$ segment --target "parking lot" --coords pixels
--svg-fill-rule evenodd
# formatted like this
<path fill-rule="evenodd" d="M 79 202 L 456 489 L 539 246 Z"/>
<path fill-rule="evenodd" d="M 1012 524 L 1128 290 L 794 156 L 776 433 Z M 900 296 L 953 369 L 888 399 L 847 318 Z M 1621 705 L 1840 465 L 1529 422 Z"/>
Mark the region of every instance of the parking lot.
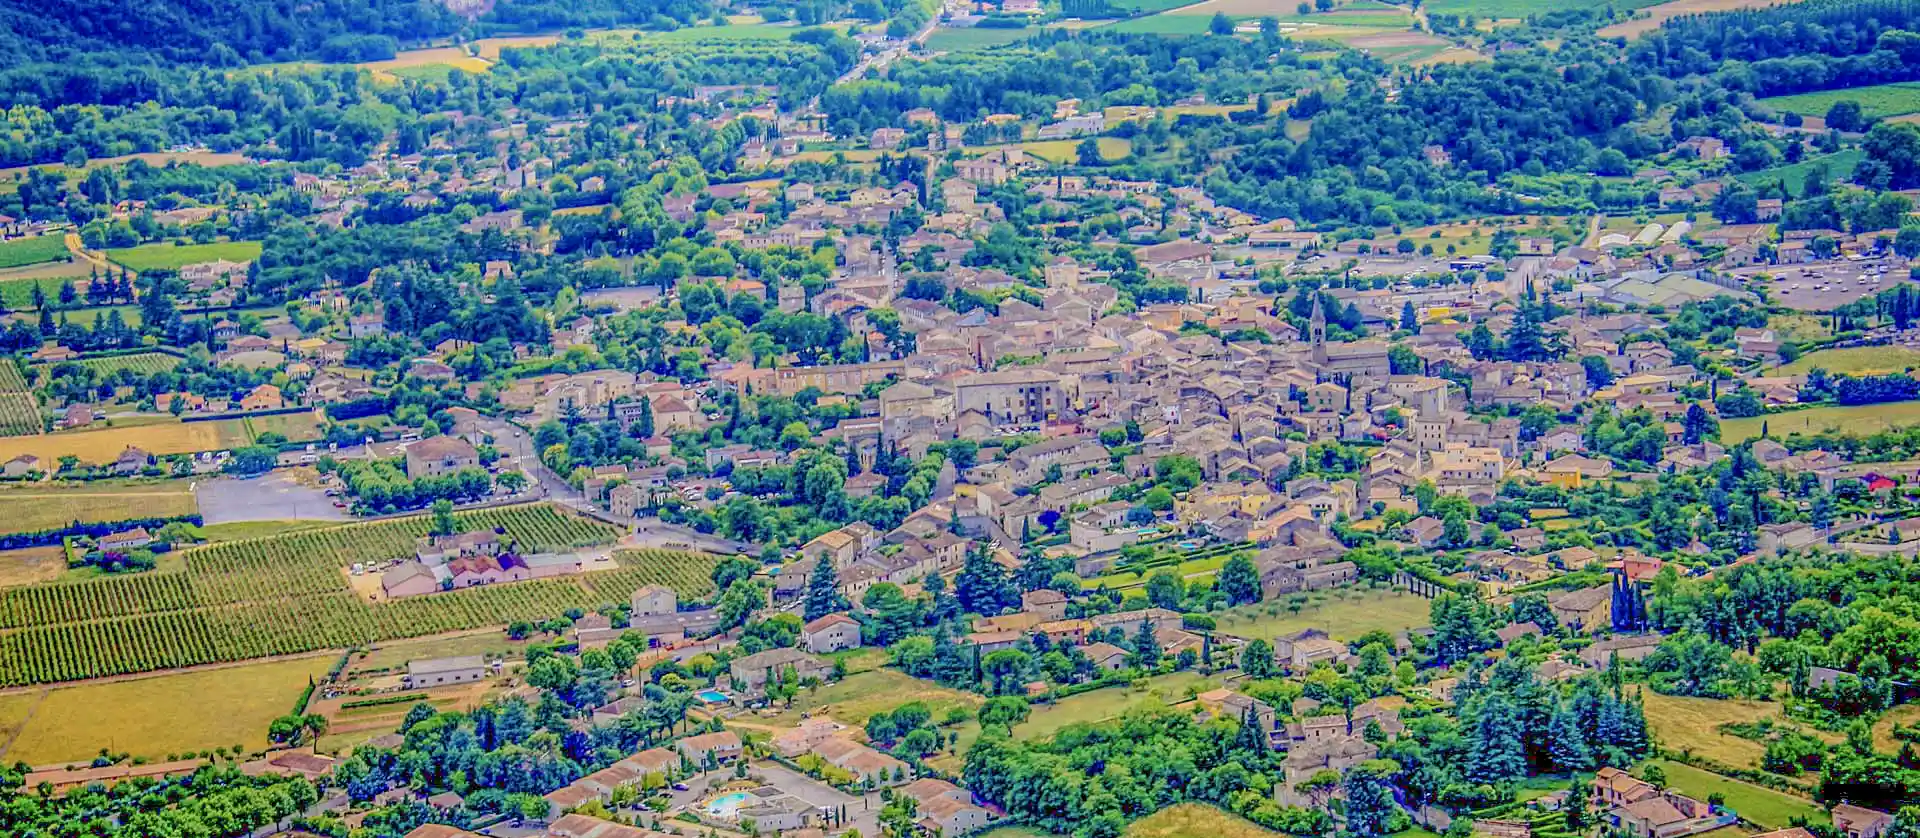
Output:
<path fill-rule="evenodd" d="M 344 521 L 350 518 L 346 511 L 335 506 L 333 498 L 326 495 L 323 490 L 297 481 L 291 471 L 282 469 L 252 478 L 221 477 L 196 483 L 194 489 L 200 513 L 207 525 L 245 521 L 301 520 Z"/>
<path fill-rule="evenodd" d="M 1732 274 L 1746 280 L 1765 274 L 1773 279 L 1765 285 L 1771 301 L 1781 305 L 1803 311 L 1828 311 L 1892 287 L 1898 282 L 1907 281 L 1907 265 L 1896 257 L 1856 261 L 1840 260 L 1794 265 L 1760 265 L 1737 269 Z"/>

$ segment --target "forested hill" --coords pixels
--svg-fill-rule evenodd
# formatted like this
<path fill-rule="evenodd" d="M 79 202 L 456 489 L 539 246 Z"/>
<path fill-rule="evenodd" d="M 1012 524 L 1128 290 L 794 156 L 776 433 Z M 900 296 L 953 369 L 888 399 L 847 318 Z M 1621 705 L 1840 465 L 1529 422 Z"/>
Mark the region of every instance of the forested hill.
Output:
<path fill-rule="evenodd" d="M 389 58 L 398 48 L 463 32 L 548 31 L 572 27 L 688 24 L 713 13 L 708 0 L 497 0 L 474 22 L 451 12 L 438 0 L 69 0 L 38 0 L 30 3 L 0 3 L 0 69 L 49 64 L 183 64 L 225 66 L 296 60 L 356 61 Z"/>

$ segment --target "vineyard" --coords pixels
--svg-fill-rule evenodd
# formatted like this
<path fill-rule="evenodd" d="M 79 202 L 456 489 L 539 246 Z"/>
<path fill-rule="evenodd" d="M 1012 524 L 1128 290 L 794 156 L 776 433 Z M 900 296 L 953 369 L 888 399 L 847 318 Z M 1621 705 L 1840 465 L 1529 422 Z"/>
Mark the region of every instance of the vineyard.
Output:
<path fill-rule="evenodd" d="M 18 366 L 10 361 L 0 362 L 0 436 L 14 436 L 40 434 L 44 429 L 37 400 L 31 391 Z"/>
<path fill-rule="evenodd" d="M 570 608 L 592 608 L 625 600 L 642 584 L 668 584 L 689 597 L 711 592 L 708 574 L 719 557 L 654 550 L 620 553 L 617 571 L 472 588 L 369 605 L 349 591 L 341 574 L 342 565 L 407 556 L 431 525 L 426 516 L 314 530 L 193 548 L 184 552 L 185 570 L 13 589 L 0 594 L 0 686 L 60 681 L 334 648 L 552 617 Z M 505 530 L 529 553 L 562 550 L 612 540 L 615 529 L 544 504 L 460 513 L 463 528 Z"/>
<path fill-rule="evenodd" d="M 172 370 L 182 363 L 182 359 L 173 355 L 159 352 L 139 352 L 130 354 L 80 359 L 77 363 L 103 376 L 110 375 L 120 369 L 126 369 L 143 376 L 149 376 L 155 373 Z"/>

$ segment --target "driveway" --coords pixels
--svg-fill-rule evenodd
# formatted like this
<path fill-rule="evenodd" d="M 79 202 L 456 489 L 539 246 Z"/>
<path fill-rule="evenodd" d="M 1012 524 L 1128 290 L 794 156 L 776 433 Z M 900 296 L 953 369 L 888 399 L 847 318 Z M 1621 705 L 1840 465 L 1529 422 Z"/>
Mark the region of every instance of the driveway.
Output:
<path fill-rule="evenodd" d="M 323 489 L 299 485 L 288 472 L 277 470 L 257 477 L 245 478 L 221 477 L 196 482 L 193 487 L 200 513 L 207 525 L 247 521 L 298 520 L 343 521 L 351 519 L 346 511 L 333 506 L 333 498 L 326 496 Z"/>

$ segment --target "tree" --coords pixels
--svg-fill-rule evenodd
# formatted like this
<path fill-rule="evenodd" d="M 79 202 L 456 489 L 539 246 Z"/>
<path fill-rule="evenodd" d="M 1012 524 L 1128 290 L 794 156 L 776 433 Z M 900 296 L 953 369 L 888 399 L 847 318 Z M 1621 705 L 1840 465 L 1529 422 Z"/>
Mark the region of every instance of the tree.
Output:
<path fill-rule="evenodd" d="M 809 622 L 840 610 L 844 604 L 838 588 L 837 573 L 829 556 L 821 555 L 817 560 L 809 578 L 804 607 L 804 619 Z"/>
<path fill-rule="evenodd" d="M 650 396 L 643 395 L 640 401 L 638 413 L 631 427 L 632 436 L 639 439 L 649 439 L 655 435 L 655 419 Z"/>
<path fill-rule="evenodd" d="M 994 560 L 984 544 L 977 544 L 969 552 L 962 569 L 955 580 L 955 593 L 963 609 L 969 612 L 989 616 L 999 615 L 1001 611 L 1018 603 L 1018 595 L 1000 564 Z"/>
<path fill-rule="evenodd" d="M 1565 824 L 1568 830 L 1578 834 L 1584 834 L 1587 827 L 1592 826 L 1592 813 L 1590 808 L 1589 785 L 1583 778 L 1576 776 L 1568 789 L 1568 793 L 1561 810 L 1565 813 Z"/>
<path fill-rule="evenodd" d="M 1349 769 L 1343 783 L 1347 797 L 1346 811 L 1347 831 L 1356 836 L 1374 836 L 1388 834 L 1395 831 L 1396 819 L 1404 819 L 1393 795 L 1392 779 L 1400 770 L 1399 764 L 1391 760 L 1376 759 L 1363 762 Z"/>
<path fill-rule="evenodd" d="M 1420 323 L 1411 300 L 1404 302 L 1400 313 L 1399 328 L 1419 335 Z"/>
<path fill-rule="evenodd" d="M 1866 121 L 1862 107 L 1859 102 L 1852 100 L 1839 100 L 1831 105 L 1825 116 L 1828 127 L 1834 130 L 1850 132 L 1857 132 L 1866 129 Z"/>
<path fill-rule="evenodd" d="M 1567 708 L 1563 707 L 1556 710 L 1551 718 L 1547 732 L 1549 757 L 1559 770 L 1567 772 L 1578 772 L 1590 770 L 1593 766 L 1593 756 L 1579 725 L 1579 719 Z"/>
<path fill-rule="evenodd" d="M 1172 610 L 1180 610 L 1185 594 L 1185 586 L 1179 574 L 1169 569 L 1161 569 L 1148 578 L 1146 586 L 1148 600 L 1156 607 Z"/>
<path fill-rule="evenodd" d="M 1098 167 L 1104 165 L 1105 161 L 1102 155 L 1096 138 L 1089 137 L 1082 140 L 1076 147 L 1076 157 L 1079 165 L 1085 167 Z"/>
<path fill-rule="evenodd" d="M 1221 592 L 1227 596 L 1229 604 L 1234 605 L 1259 602 L 1263 594 L 1258 572 L 1250 558 L 1243 553 L 1237 552 L 1227 559 L 1217 577 L 1216 584 Z"/>
<path fill-rule="evenodd" d="M 432 506 L 432 534 L 436 536 L 449 536 L 458 532 L 458 525 L 453 513 L 455 507 L 450 500 L 443 498 L 434 502 Z"/>
<path fill-rule="evenodd" d="M 1240 668 L 1247 677 L 1258 680 L 1276 676 L 1278 672 L 1274 649 L 1268 641 L 1261 639 L 1253 639 L 1243 649 L 1240 660 Z"/>
<path fill-rule="evenodd" d="M 1031 710 L 1028 700 L 1021 696 L 1001 696 L 988 699 L 979 712 L 978 718 L 982 725 L 1004 725 L 1010 728 L 1023 722 L 1029 717 Z"/>
<path fill-rule="evenodd" d="M 1228 36 L 1234 34 L 1235 28 L 1234 21 L 1223 12 L 1216 12 L 1209 24 L 1209 30 L 1213 35 Z"/>

